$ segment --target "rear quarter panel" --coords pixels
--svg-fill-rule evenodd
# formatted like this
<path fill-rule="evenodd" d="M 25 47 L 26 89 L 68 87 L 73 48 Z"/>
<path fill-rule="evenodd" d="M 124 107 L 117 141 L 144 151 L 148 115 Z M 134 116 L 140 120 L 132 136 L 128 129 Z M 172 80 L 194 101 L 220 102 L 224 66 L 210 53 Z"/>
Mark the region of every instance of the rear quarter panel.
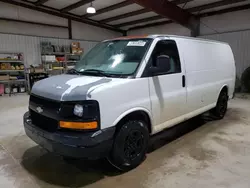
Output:
<path fill-rule="evenodd" d="M 233 93 L 234 89 L 235 77 L 235 66 L 234 59 L 231 48 L 228 44 L 223 43 L 219 43 L 211 41 L 195 40 L 182 38 L 176 39 L 180 53 L 185 64 L 186 73 L 187 91 L 187 100 L 189 111 L 193 111 L 206 106 L 215 106 L 220 92 L 223 86 L 227 86 L 229 90 L 229 96 L 231 97 Z"/>

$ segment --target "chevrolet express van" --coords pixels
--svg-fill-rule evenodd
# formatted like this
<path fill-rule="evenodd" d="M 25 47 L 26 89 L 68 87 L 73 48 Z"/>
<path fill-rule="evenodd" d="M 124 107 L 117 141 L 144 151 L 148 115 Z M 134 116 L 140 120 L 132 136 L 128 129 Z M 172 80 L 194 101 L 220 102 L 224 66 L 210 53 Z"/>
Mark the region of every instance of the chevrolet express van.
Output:
<path fill-rule="evenodd" d="M 144 160 L 148 146 L 150 136 L 186 120 L 203 113 L 209 111 L 219 119 L 223 118 L 227 110 L 228 99 L 233 97 L 235 81 L 235 64 L 232 50 L 228 44 L 209 40 L 166 35 L 153 35 L 140 37 L 127 37 L 104 41 L 98 44 L 81 59 L 77 65 L 66 74 L 55 76 L 39 81 L 33 86 L 29 103 L 29 110 L 24 116 L 24 125 L 26 133 L 31 139 L 49 151 L 70 158 L 82 158 L 95 159 L 105 157 L 116 167 L 121 170 L 128 170 L 136 167 Z"/>

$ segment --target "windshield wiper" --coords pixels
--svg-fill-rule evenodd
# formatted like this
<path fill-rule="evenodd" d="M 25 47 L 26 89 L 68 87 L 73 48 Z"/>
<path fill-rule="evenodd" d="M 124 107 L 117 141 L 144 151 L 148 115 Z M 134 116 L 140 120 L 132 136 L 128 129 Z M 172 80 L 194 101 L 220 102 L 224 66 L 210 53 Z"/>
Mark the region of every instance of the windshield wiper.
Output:
<path fill-rule="evenodd" d="M 67 72 L 67 74 L 75 74 L 80 75 L 82 73 L 80 72 L 73 68 L 74 69 L 69 69 Z"/>
<path fill-rule="evenodd" d="M 83 72 L 80 72 L 84 74 L 85 73 L 97 75 L 108 77 L 111 77 L 111 74 L 106 73 L 105 71 L 94 69 L 88 69 L 84 70 Z"/>

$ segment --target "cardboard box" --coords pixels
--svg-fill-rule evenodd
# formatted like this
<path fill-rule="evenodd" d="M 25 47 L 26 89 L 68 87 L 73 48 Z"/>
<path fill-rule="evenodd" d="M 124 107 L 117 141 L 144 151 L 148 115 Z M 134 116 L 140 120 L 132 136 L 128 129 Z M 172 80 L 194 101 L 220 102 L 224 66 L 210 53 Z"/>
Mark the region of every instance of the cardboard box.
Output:
<path fill-rule="evenodd" d="M 9 79 L 12 80 L 16 80 L 19 79 L 15 76 L 9 76 Z"/>
<path fill-rule="evenodd" d="M 36 73 L 43 73 L 44 71 L 44 69 L 42 68 L 35 68 L 34 71 Z"/>
<path fill-rule="evenodd" d="M 34 67 L 36 68 L 29 68 L 28 71 L 30 73 L 43 73 L 44 71 L 44 69 L 39 67 Z"/>
<path fill-rule="evenodd" d="M 78 54 L 81 54 L 85 51 L 81 48 L 78 49 Z"/>
<path fill-rule="evenodd" d="M 71 45 L 72 49 L 75 48 L 80 48 L 80 43 L 78 42 L 72 42 Z"/>
<path fill-rule="evenodd" d="M 75 54 L 82 54 L 83 53 L 83 49 L 81 48 L 72 48 L 72 53 Z"/>
<path fill-rule="evenodd" d="M 46 55 L 42 56 L 42 61 L 48 62 L 52 62 L 56 61 L 56 59 L 55 55 Z"/>
<path fill-rule="evenodd" d="M 78 48 L 73 47 L 75 48 L 73 48 L 72 46 L 72 52 L 73 54 L 77 54 L 78 52 Z"/>
<path fill-rule="evenodd" d="M 2 81 L 9 80 L 9 75 L 0 75 L 0 80 Z"/>

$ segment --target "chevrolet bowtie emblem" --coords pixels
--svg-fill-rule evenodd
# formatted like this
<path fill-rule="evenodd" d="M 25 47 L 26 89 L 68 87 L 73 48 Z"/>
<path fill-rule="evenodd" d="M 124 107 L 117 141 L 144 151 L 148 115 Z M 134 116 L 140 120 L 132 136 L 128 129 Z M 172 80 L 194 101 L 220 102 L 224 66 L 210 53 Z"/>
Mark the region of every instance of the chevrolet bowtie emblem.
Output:
<path fill-rule="evenodd" d="M 37 107 L 36 109 L 38 113 L 42 113 L 43 111 L 44 110 L 40 107 Z"/>

